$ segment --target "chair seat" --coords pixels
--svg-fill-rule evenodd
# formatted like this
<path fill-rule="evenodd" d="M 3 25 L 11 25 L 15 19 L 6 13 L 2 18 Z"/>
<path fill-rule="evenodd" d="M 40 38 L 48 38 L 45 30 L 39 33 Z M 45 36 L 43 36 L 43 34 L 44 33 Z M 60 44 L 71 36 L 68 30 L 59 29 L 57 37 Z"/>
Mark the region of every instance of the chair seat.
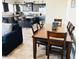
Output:
<path fill-rule="evenodd" d="M 47 44 L 46 40 L 38 39 L 37 38 L 37 43 L 42 45 L 46 45 Z"/>
<path fill-rule="evenodd" d="M 64 49 L 62 47 L 52 46 L 51 47 L 50 52 L 51 54 L 55 53 L 56 54 L 60 54 L 64 56 L 61 58 L 66 59 L 66 49 L 62 50 Z"/>
<path fill-rule="evenodd" d="M 56 51 L 62 51 L 63 49 L 62 47 L 56 46 L 51 46 L 51 50 Z M 66 49 L 64 49 L 64 50 L 65 50 Z"/>

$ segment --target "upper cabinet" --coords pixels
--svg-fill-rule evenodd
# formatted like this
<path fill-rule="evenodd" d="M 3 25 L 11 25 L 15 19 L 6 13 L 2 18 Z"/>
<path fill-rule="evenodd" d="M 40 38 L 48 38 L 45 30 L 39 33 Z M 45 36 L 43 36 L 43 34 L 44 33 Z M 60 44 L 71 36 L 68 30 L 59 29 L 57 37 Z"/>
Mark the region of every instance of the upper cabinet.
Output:
<path fill-rule="evenodd" d="M 36 4 L 37 3 L 46 3 L 46 1 L 44 0 L 34 0 Z"/>
<path fill-rule="evenodd" d="M 40 3 L 45 3 L 45 0 L 19 0 L 16 2 L 21 3 L 25 3 L 29 2 Z"/>
<path fill-rule="evenodd" d="M 2 0 L 2 2 L 4 2 L 14 4 L 23 4 L 29 2 L 40 3 L 46 3 L 46 0 Z"/>
<path fill-rule="evenodd" d="M 15 0 L 2 0 L 2 2 L 5 2 L 11 4 L 13 4 L 17 1 Z"/>

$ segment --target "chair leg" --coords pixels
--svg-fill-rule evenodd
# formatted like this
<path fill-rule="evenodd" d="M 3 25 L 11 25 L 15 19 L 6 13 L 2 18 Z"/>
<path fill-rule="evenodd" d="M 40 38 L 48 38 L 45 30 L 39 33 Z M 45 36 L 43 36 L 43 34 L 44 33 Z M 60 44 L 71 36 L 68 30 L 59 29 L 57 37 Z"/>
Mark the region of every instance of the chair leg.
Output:
<path fill-rule="evenodd" d="M 49 46 L 47 46 L 47 59 L 49 59 Z"/>
<path fill-rule="evenodd" d="M 46 46 L 46 57 L 47 55 L 47 44 Z"/>
<path fill-rule="evenodd" d="M 49 46 L 49 51 L 51 51 L 51 47 L 52 45 Z"/>
<path fill-rule="evenodd" d="M 63 59 L 63 55 L 61 55 L 61 59 Z"/>

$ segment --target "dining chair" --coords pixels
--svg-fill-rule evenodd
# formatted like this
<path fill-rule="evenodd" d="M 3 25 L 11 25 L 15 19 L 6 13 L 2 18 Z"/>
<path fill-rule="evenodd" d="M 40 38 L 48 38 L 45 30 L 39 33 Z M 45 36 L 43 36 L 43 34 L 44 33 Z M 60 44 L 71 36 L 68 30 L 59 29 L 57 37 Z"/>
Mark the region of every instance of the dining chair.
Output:
<path fill-rule="evenodd" d="M 71 51 L 74 55 L 73 59 L 74 57 L 75 59 L 76 47 L 76 40 L 74 34 L 73 30 L 74 31 L 75 30 L 75 26 L 70 22 L 68 22 L 67 29 L 70 36 L 72 40 L 72 44 L 71 49 L 72 47 Z M 68 26 L 69 24 L 69 28 Z"/>
<path fill-rule="evenodd" d="M 75 27 L 69 20 L 67 27 L 67 29 L 70 35 L 71 35 L 73 31 L 75 28 Z"/>
<path fill-rule="evenodd" d="M 42 21 L 40 21 L 40 28 L 43 28 L 44 24 L 44 22 Z"/>
<path fill-rule="evenodd" d="M 72 33 L 75 28 L 76 27 L 71 24 L 70 27 L 69 32 L 70 36 Z"/>
<path fill-rule="evenodd" d="M 69 31 L 71 24 L 70 20 L 67 25 L 67 30 Z"/>
<path fill-rule="evenodd" d="M 60 27 L 62 24 L 62 19 L 54 19 L 54 22 L 57 22 Z"/>
<path fill-rule="evenodd" d="M 51 50 L 50 51 L 50 46 L 52 46 L 61 47 L 62 48 L 60 52 L 61 52 L 61 59 L 63 59 L 63 57 L 66 58 L 66 39 L 67 33 L 54 32 L 48 31 L 47 32 L 47 39 L 48 37 L 47 42 L 48 42 L 47 51 L 47 59 L 49 59 L 49 55 Z M 60 39 L 60 40 L 56 40 L 59 39 Z M 62 39 L 63 40 L 61 40 L 61 39 Z"/>
<path fill-rule="evenodd" d="M 34 36 L 38 31 L 42 30 L 38 28 L 40 27 L 38 23 L 34 23 L 33 25 L 32 23 L 32 31 Z M 38 48 L 39 46 L 40 45 L 44 45 L 47 49 L 47 44 L 46 40 L 41 39 L 37 39 L 36 44 L 38 44 Z M 47 54 L 47 51 L 46 52 Z"/>
<path fill-rule="evenodd" d="M 34 24 L 32 24 L 32 30 L 33 34 L 37 33 L 38 29 L 38 24 L 36 23 Z"/>

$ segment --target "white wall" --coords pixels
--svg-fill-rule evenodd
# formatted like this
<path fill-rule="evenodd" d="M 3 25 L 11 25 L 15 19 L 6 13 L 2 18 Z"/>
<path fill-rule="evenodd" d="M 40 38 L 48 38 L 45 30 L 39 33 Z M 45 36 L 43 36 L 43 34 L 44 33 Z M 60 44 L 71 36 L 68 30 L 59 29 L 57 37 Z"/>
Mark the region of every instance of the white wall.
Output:
<path fill-rule="evenodd" d="M 66 17 L 67 17 L 66 19 L 68 20 L 66 22 L 70 21 L 73 25 L 76 26 L 76 7 L 73 8 L 71 7 L 71 2 L 72 0 L 69 0 L 67 1 L 67 14 L 66 14 Z M 74 59 L 74 54 L 71 53 L 70 56 L 71 59 Z M 73 31 L 74 37 L 76 37 L 76 30 Z M 74 1 L 74 0 L 73 0 Z M 75 1 L 76 1 L 76 0 Z M 75 49 L 75 48 L 74 48 Z"/>
<path fill-rule="evenodd" d="M 67 18 L 67 23 L 69 21 L 73 23 L 75 26 L 76 24 L 76 10 L 75 9 L 77 8 L 72 8 L 71 5 L 71 0 L 68 0 L 67 5 L 67 15 L 66 13 L 67 17 L 66 20 Z"/>
<path fill-rule="evenodd" d="M 62 18 L 64 21 L 66 18 L 66 10 L 67 0 L 46 0 L 46 23 L 50 22 L 48 23 L 52 22 L 54 18 Z"/>

